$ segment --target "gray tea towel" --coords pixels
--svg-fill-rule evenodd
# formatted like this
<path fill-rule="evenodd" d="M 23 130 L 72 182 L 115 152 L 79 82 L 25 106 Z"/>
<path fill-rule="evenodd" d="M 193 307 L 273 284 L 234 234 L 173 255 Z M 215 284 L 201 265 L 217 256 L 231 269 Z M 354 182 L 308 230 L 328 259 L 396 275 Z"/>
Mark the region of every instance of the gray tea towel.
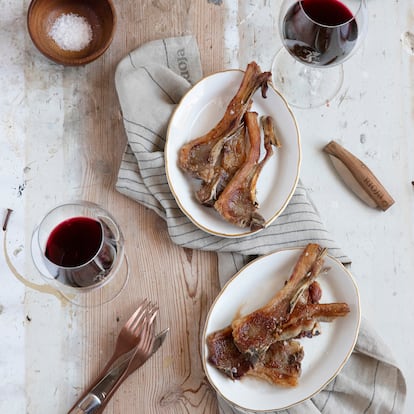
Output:
<path fill-rule="evenodd" d="M 116 72 L 116 86 L 121 106 L 128 143 L 121 165 L 116 186 L 117 190 L 152 209 L 166 221 L 169 234 L 173 242 L 183 247 L 221 252 L 236 252 L 245 255 L 256 255 L 268 253 L 280 247 L 303 246 L 310 242 L 318 242 L 329 249 L 329 253 L 345 263 L 350 261 L 328 234 L 315 208 L 310 201 L 305 189 L 300 183 L 287 207 L 272 225 L 255 235 L 236 239 L 224 238 L 206 233 L 198 228 L 182 213 L 169 189 L 165 171 L 163 150 L 169 118 L 183 95 L 193 83 L 199 80 L 202 75 L 197 45 L 192 37 L 166 39 L 149 43 L 132 52 L 120 62 Z"/>
<path fill-rule="evenodd" d="M 197 43 L 192 36 L 158 40 L 145 44 L 128 54 L 119 64 L 116 71 L 115 80 L 128 143 L 120 167 L 116 188 L 120 192 L 153 210 L 165 220 L 171 240 L 182 247 L 218 252 L 220 280 L 222 284 L 254 255 L 262 255 L 282 247 L 304 246 L 310 242 L 318 243 L 328 248 L 330 254 L 345 263 L 351 262 L 331 238 L 301 182 L 283 213 L 267 228 L 253 236 L 236 239 L 210 235 L 199 229 L 181 212 L 169 188 L 165 173 L 164 156 L 163 152 L 169 119 L 180 100 L 190 87 L 202 77 L 202 72 Z M 293 414 L 328 413 L 401 413 L 406 390 L 404 377 L 390 356 L 389 350 L 363 321 L 355 350 L 341 373 L 325 389 L 311 399 L 284 412 Z M 236 412 L 220 400 L 220 407 L 223 413 Z"/>

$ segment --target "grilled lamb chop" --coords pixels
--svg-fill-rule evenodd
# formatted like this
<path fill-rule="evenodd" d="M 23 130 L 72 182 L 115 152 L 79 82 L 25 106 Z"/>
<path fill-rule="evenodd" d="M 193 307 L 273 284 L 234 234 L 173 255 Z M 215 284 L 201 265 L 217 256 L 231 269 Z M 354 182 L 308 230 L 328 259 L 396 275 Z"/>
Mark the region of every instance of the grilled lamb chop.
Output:
<path fill-rule="evenodd" d="M 254 112 L 246 112 L 244 118 L 249 138 L 249 147 L 246 160 L 224 189 L 215 203 L 214 207 L 225 220 L 242 228 L 249 227 L 254 231 L 264 227 L 264 218 L 257 212 L 258 204 L 256 200 L 256 187 L 258 178 L 264 165 L 273 153 L 272 146 L 278 144 L 273 128 L 265 130 L 264 139 L 264 145 L 266 153 L 264 158 L 259 162 L 260 155 L 261 141 L 260 129 L 258 121 L 258 115 Z"/>
<path fill-rule="evenodd" d="M 208 357 L 208 361 L 218 369 L 233 380 L 237 380 L 246 375 L 265 379 L 271 383 L 286 386 L 296 386 L 301 372 L 301 364 L 304 354 L 303 349 L 299 342 L 293 340 L 276 342 L 269 347 L 262 360 L 253 365 L 250 361 L 248 355 L 240 352 L 235 345 L 233 340 L 231 326 L 211 334 L 207 337 Z"/>
<path fill-rule="evenodd" d="M 235 133 L 228 137 L 221 139 L 215 147 L 216 148 L 220 145 L 221 153 L 221 159 L 220 164 L 215 165 L 213 176 L 209 182 L 204 181 L 199 189 L 196 193 L 196 197 L 199 202 L 206 206 L 212 207 L 219 196 L 236 172 L 245 161 L 247 150 L 246 129 L 244 123 L 242 123 Z"/>
<path fill-rule="evenodd" d="M 239 379 L 245 375 L 263 379 L 273 384 L 291 387 L 297 385 L 301 372 L 301 362 L 304 356 L 303 347 L 295 339 L 305 337 L 312 337 L 320 334 L 320 327 L 319 322 L 330 322 L 338 317 L 342 317 L 348 314 L 350 310 L 346 303 L 339 303 L 319 304 L 323 292 L 318 282 L 314 280 L 318 275 L 323 265 L 326 250 L 315 244 L 308 244 L 299 258 L 290 277 L 282 289 L 263 307 L 244 317 L 235 319 L 231 325 L 223 329 L 212 333 L 207 337 L 208 361 L 232 379 Z"/>
<path fill-rule="evenodd" d="M 277 328 L 273 335 L 274 341 L 281 341 L 304 336 L 309 337 L 315 336 L 320 334 L 319 322 L 330 322 L 339 317 L 346 316 L 350 311 L 348 304 L 344 303 L 314 304 L 305 304 L 298 303 L 286 323 Z"/>
<path fill-rule="evenodd" d="M 211 333 L 207 338 L 206 342 L 208 349 L 208 361 L 217 368 L 232 379 L 240 379 L 244 374 L 253 367 L 247 354 L 242 354 L 235 345 L 233 339 L 231 325 L 221 330 Z"/>
<path fill-rule="evenodd" d="M 196 193 L 196 197 L 201 204 L 212 207 L 224 189 L 236 173 L 242 166 L 246 160 L 248 150 L 245 124 L 243 122 L 233 135 L 222 139 L 215 146 L 215 150 L 221 150 L 221 162 L 214 167 L 213 178 L 208 182 L 203 182 L 200 188 Z M 273 118 L 269 116 L 262 116 L 261 123 L 264 133 L 264 140 L 270 153 L 271 149 L 270 144 L 274 145 L 279 148 L 281 144 L 276 136 Z"/>
<path fill-rule="evenodd" d="M 187 143 L 181 147 L 178 162 L 179 166 L 194 177 L 199 178 L 208 183 L 210 182 L 214 175 L 214 168 L 217 164 L 221 151 L 220 147 L 223 143 L 218 143 L 225 138 L 232 135 L 239 127 L 242 119 L 245 113 L 251 106 L 251 99 L 256 90 L 262 88 L 262 96 L 266 97 L 267 84 L 271 76 L 271 72 L 262 72 L 259 66 L 254 62 L 250 62 L 247 67 L 240 86 L 237 92 L 230 102 L 226 109 L 225 114 L 215 127 L 206 134 Z"/>
<path fill-rule="evenodd" d="M 253 361 L 262 357 L 270 345 L 275 341 L 274 336 L 280 327 L 287 322 L 290 315 L 293 311 L 302 294 L 317 277 L 323 265 L 326 250 L 317 244 L 308 244 L 300 256 L 296 264 L 290 277 L 282 289 L 263 307 L 243 317 L 237 318 L 232 322 L 233 336 L 236 345 L 241 352 L 250 354 Z"/>
<path fill-rule="evenodd" d="M 301 372 L 301 365 L 304 355 L 304 349 L 298 341 L 290 340 L 288 341 L 281 341 L 273 343 L 266 352 L 262 360 L 258 361 L 253 368 L 248 371 L 246 375 L 263 379 L 273 384 L 281 385 L 287 387 L 293 387 L 297 385 Z"/>
<path fill-rule="evenodd" d="M 231 326 L 212 333 L 207 337 L 208 361 L 232 379 L 239 379 L 245 375 L 259 377 L 272 383 L 287 386 L 296 386 L 301 372 L 301 364 L 304 354 L 303 347 L 294 338 L 311 337 L 320 334 L 319 321 L 330 322 L 335 318 L 345 316 L 349 311 L 348 305 L 344 303 L 320 304 L 308 304 L 298 303 L 286 323 L 281 326 L 273 337 L 274 341 L 259 360 L 253 361 L 248 353 L 242 353 L 235 345 Z"/>
<path fill-rule="evenodd" d="M 262 116 L 261 119 L 261 123 L 265 138 L 267 135 L 269 141 L 275 146 L 279 149 L 281 147 L 281 143 L 276 134 L 274 120 L 271 116 Z"/>

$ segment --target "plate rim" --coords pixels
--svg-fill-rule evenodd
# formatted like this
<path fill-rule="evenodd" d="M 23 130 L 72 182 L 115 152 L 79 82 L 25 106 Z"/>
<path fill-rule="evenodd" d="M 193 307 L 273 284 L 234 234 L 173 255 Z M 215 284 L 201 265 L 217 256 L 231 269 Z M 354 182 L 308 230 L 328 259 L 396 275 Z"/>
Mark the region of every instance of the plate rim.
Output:
<path fill-rule="evenodd" d="M 339 374 L 347 362 L 354 350 L 359 334 L 362 316 L 361 307 L 361 299 L 358 285 L 355 278 L 350 271 L 341 261 L 329 254 L 327 256 L 339 265 L 349 278 L 355 290 L 357 309 L 357 315 L 356 324 L 353 341 L 346 355 L 333 374 L 321 384 L 321 386 L 307 396 L 291 404 L 270 409 L 253 409 L 239 405 L 225 397 L 211 380 L 207 370 L 206 336 L 207 326 L 213 310 L 217 302 L 232 282 L 243 272 L 249 267 L 258 262 L 270 256 L 289 251 L 303 251 L 304 247 L 288 247 L 281 248 L 260 256 L 246 264 L 229 279 L 223 286 L 212 303 L 206 317 L 203 331 L 201 344 L 202 360 L 203 369 L 210 385 L 220 397 L 230 405 L 240 410 L 248 412 L 267 413 L 272 413 L 276 410 L 285 410 L 302 403 L 308 400 L 321 391 Z"/>
<path fill-rule="evenodd" d="M 298 152 L 298 156 L 296 168 L 296 176 L 292 188 L 280 208 L 268 219 L 264 228 L 253 231 L 248 230 L 235 233 L 226 233 L 214 230 L 208 228 L 193 217 L 184 206 L 178 196 L 173 185 L 170 175 L 170 161 L 167 155 L 171 140 L 170 136 L 172 125 L 179 110 L 184 104 L 189 95 L 202 83 L 207 81 L 214 77 L 222 74 L 231 72 L 235 73 L 239 72 L 243 73 L 246 71 L 239 69 L 226 69 L 221 71 L 217 71 L 202 78 L 192 85 L 188 91 L 183 95 L 173 112 L 169 121 L 166 134 L 166 139 L 164 151 L 165 172 L 170 190 L 174 198 L 182 213 L 197 227 L 207 233 L 215 236 L 219 236 L 225 238 L 241 238 L 254 235 L 262 231 L 272 224 L 276 218 L 280 216 L 287 206 L 293 195 L 299 182 L 302 157 L 301 132 L 296 118 L 292 109 L 284 96 L 276 89 L 271 81 L 268 83 L 269 89 L 273 91 L 283 102 L 293 121 L 296 132 L 296 139 Z"/>

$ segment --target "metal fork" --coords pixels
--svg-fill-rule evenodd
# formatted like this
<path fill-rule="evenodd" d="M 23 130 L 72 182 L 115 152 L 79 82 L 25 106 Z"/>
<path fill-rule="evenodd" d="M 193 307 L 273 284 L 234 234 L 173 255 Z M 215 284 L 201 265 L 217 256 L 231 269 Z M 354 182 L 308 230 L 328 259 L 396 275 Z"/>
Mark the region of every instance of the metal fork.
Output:
<path fill-rule="evenodd" d="M 127 372 L 132 361 L 140 361 L 141 366 L 152 354 L 154 342 L 154 322 L 156 314 L 156 311 L 151 313 L 151 309 L 144 317 L 138 325 L 139 327 L 139 340 L 128 360 L 129 361 L 127 366 L 116 381 L 115 384 L 111 384 L 111 380 L 107 383 L 103 382 L 93 389 L 91 394 L 88 393 L 68 414 L 96 414 L 105 408 L 107 402 L 115 392 L 113 386 L 120 382 L 124 377 L 125 372 Z"/>
<path fill-rule="evenodd" d="M 145 298 L 139 305 L 136 310 L 122 328 L 118 336 L 117 340 L 113 354 L 110 359 L 105 366 L 102 371 L 106 372 L 119 357 L 121 355 L 129 351 L 138 344 L 139 336 L 139 332 L 137 329 L 141 320 L 148 311 L 155 311 L 155 306 L 149 301 Z"/>
<path fill-rule="evenodd" d="M 154 342 L 155 337 L 154 332 L 153 318 L 150 318 L 149 323 L 145 325 L 142 331 L 139 344 L 136 347 L 129 361 L 128 365 L 123 373 L 105 397 L 101 405 L 93 414 L 102 414 L 110 400 L 120 386 L 130 374 L 146 362 L 151 355 L 152 355 Z"/>
<path fill-rule="evenodd" d="M 122 328 L 118 336 L 114 351 L 111 357 L 95 379 L 85 391 L 80 396 L 71 409 L 75 407 L 106 374 L 112 366 L 119 358 L 122 355 L 136 347 L 140 340 L 140 332 L 142 328 L 142 322 L 145 315 L 149 315 L 154 321 L 158 308 L 145 298 L 139 305 L 136 310 Z"/>

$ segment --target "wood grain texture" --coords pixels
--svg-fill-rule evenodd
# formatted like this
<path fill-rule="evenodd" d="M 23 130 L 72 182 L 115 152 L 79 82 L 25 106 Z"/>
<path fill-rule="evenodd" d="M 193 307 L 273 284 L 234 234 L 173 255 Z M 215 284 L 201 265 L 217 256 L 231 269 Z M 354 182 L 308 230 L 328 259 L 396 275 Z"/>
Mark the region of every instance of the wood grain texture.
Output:
<path fill-rule="evenodd" d="M 107 413 L 215 413 L 217 409 L 216 398 L 206 379 L 202 368 L 200 340 L 207 312 L 219 289 L 215 254 L 183 249 L 172 244 L 163 221 L 152 212 L 116 192 L 114 188 L 118 167 L 126 141 L 114 84 L 114 73 L 117 63 L 130 51 L 150 40 L 195 33 L 199 44 L 204 74 L 222 69 L 223 8 L 204 1 L 193 2 L 189 0 L 173 1 L 155 0 L 134 2 L 115 1 L 118 18 L 118 27 L 113 43 L 104 56 L 86 67 L 83 85 L 83 98 L 78 109 L 83 114 L 80 141 L 82 160 L 82 197 L 105 206 L 115 215 L 124 233 L 131 270 L 131 276 L 126 290 L 114 301 L 97 310 L 90 310 L 82 314 L 87 344 L 83 351 L 86 370 L 81 387 L 86 385 L 104 364 L 112 352 L 117 334 L 140 298 L 146 297 L 159 304 L 160 311 L 157 323 L 159 330 L 170 326 L 170 332 L 164 344 L 155 357 L 124 383 L 106 409 Z"/>

